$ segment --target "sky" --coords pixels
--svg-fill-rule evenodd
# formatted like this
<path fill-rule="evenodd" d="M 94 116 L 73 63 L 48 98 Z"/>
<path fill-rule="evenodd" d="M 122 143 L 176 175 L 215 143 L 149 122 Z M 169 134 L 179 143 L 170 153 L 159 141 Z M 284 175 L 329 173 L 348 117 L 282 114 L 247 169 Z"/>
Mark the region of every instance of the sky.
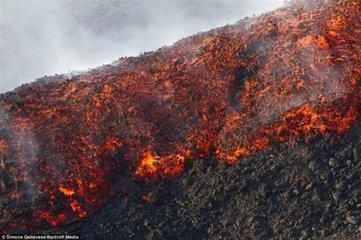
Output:
<path fill-rule="evenodd" d="M 243 17 L 257 15 L 281 7 L 284 0 L 75 0 L 0 0 L 0 93 L 7 92 L 24 83 L 35 81 L 37 78 L 76 71 L 85 71 L 95 67 L 110 63 L 124 56 L 136 56 L 142 52 L 154 50 L 163 46 L 170 45 L 180 39 L 196 33 L 236 22 Z"/>

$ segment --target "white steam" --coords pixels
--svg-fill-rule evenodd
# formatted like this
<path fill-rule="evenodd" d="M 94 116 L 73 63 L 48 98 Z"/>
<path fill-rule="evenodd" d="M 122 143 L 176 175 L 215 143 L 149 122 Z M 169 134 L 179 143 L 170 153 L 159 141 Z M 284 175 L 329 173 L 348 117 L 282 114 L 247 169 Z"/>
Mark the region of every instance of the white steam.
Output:
<path fill-rule="evenodd" d="M 19 85 L 36 79 L 45 75 L 52 75 L 56 73 L 67 73 L 74 70 L 86 70 L 115 60 L 123 56 L 135 56 L 142 52 L 156 49 L 165 45 L 169 45 L 183 37 L 202 31 L 227 24 L 234 23 L 243 17 L 261 13 L 278 7 L 282 5 L 283 0 L 76 0 L 0 0 L 0 93 L 10 90 Z"/>

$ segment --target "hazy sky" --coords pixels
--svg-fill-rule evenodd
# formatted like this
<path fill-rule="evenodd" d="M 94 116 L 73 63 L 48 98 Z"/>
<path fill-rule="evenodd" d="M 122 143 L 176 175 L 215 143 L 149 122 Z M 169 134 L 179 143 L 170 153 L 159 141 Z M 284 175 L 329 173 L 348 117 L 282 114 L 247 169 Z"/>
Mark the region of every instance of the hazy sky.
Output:
<path fill-rule="evenodd" d="M 169 45 L 178 40 L 189 35 L 227 24 L 231 24 L 246 16 L 250 16 L 274 9 L 282 5 L 283 0 L 0 0 L 0 93 L 10 90 L 17 86 L 43 76 L 58 73 L 68 73 L 74 70 L 85 70 L 111 62 L 123 56 L 135 56 L 142 52 L 156 49 L 165 45 Z"/>

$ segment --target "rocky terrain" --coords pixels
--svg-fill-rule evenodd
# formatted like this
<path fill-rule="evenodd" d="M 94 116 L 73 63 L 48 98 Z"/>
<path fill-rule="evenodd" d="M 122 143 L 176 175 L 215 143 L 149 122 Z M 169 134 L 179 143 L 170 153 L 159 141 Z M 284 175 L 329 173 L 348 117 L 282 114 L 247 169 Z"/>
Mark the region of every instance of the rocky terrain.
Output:
<path fill-rule="evenodd" d="M 0 96 L 0 232 L 41 234 L 45 233 L 78 234 L 84 239 L 360 239 L 361 101 L 361 20 L 359 16 L 361 4 L 358 0 L 316 0 L 294 0 L 284 7 L 257 17 L 243 19 L 235 24 L 218 28 L 183 39 L 172 45 L 136 57 L 122 58 L 112 64 L 74 75 L 59 75 L 41 78 Z"/>
<path fill-rule="evenodd" d="M 336 239 L 360 239 L 361 217 L 361 131 L 360 123 L 339 138 L 320 138 L 308 143 L 296 142 L 290 146 L 276 146 L 247 158 L 243 159 L 235 165 L 220 164 L 211 159 L 190 162 L 185 173 L 178 178 L 165 180 L 149 186 L 129 179 L 124 194 L 128 196 L 125 201 L 120 197 L 116 199 L 99 213 L 79 225 L 74 225 L 72 232 L 78 234 L 86 239 L 111 239 L 117 237 L 124 239 Z"/>

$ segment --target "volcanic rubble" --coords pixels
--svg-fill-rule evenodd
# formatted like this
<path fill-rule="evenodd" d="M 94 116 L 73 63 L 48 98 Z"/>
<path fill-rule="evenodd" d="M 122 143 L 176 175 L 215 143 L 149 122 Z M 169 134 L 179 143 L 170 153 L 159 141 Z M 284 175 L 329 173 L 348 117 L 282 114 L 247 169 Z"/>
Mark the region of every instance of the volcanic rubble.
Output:
<path fill-rule="evenodd" d="M 279 145 L 245 158 L 235 165 L 221 164 L 212 159 L 189 162 L 184 174 L 176 178 L 164 180 L 151 185 L 129 179 L 124 185 L 123 194 L 115 199 L 98 213 L 81 223 L 77 223 L 58 230 L 57 234 L 67 232 L 78 234 L 86 239 L 179 239 L 359 239 L 361 231 L 361 177 L 361 120 L 357 125 L 338 138 L 319 138 L 307 143 L 300 141 L 294 143 L 290 146 Z"/>
<path fill-rule="evenodd" d="M 0 96 L 0 231 L 21 234 L 32 233 L 77 234 L 86 239 L 361 239 L 361 221 L 361 118 L 361 25 L 359 0 L 293 0 L 290 6 L 253 18 L 246 18 L 233 25 L 198 34 L 161 49 L 132 58 L 122 58 L 118 62 L 75 76 L 58 75 L 44 78 Z"/>

